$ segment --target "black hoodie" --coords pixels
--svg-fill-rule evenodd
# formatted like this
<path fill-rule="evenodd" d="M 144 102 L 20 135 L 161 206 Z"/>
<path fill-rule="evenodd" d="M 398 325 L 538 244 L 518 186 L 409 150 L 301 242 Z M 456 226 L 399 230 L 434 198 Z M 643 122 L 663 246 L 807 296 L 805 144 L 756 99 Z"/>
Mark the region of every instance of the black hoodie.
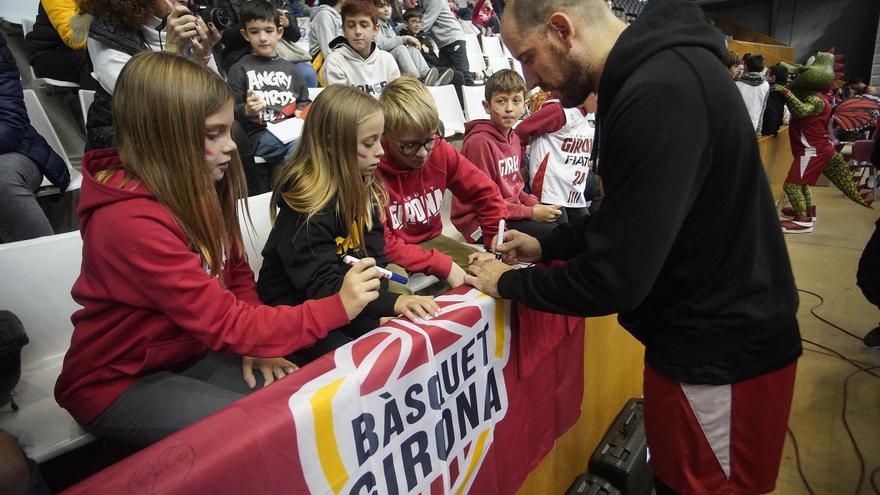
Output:
<path fill-rule="evenodd" d="M 739 93 L 720 60 L 725 50 L 722 35 L 705 21 L 700 9 L 687 0 L 652 0 L 633 24 L 622 33 L 608 56 L 598 90 L 599 161 L 606 197 L 596 215 L 559 227 L 541 241 L 544 260 L 570 259 L 565 265 L 553 268 L 531 268 L 506 272 L 498 282 L 501 295 L 543 311 L 590 316 L 619 312 L 619 323 L 646 346 L 646 360 L 656 370 L 678 381 L 699 384 L 725 384 L 747 379 L 781 368 L 799 357 L 801 349 L 796 313 L 798 301 L 791 268 L 753 130 Z"/>

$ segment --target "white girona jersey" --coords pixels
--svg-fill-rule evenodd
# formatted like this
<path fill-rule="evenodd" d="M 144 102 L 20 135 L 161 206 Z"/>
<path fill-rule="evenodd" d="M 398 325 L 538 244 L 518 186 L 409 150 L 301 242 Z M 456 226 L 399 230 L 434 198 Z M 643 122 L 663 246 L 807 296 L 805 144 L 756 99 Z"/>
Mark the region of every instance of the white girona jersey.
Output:
<path fill-rule="evenodd" d="M 584 196 L 586 180 L 589 173 L 589 164 L 595 130 L 595 114 L 584 115 L 580 108 L 564 109 L 566 122 L 560 130 L 538 136 L 532 140 L 528 154 L 530 160 L 529 167 L 529 175 L 533 194 L 543 203 L 576 208 L 590 206 Z M 546 103 L 557 102 L 552 100 Z"/>

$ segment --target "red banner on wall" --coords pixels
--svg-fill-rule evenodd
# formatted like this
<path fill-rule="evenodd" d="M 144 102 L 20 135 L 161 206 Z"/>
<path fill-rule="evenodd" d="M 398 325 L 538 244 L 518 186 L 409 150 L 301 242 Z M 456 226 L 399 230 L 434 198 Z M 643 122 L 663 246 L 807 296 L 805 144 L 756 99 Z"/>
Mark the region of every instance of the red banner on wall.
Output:
<path fill-rule="evenodd" d="M 200 493 L 433 494 L 446 493 L 513 494 L 551 448 L 556 438 L 578 421 L 583 389 L 583 319 L 540 313 L 485 296 L 477 291 L 462 289 L 436 299 L 442 308 L 439 316 L 416 324 L 400 318 L 316 361 L 271 386 L 254 393 L 206 419 L 118 463 L 71 488 L 66 493 L 196 494 Z"/>

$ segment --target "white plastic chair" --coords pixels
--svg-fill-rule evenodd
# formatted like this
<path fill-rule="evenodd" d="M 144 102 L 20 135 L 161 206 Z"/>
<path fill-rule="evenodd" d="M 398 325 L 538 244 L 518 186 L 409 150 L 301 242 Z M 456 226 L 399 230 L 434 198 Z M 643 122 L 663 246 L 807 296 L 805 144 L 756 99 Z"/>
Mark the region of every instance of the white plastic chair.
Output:
<path fill-rule="evenodd" d="M 482 103 L 485 99 L 485 88 L 482 86 L 463 86 L 464 111 L 468 121 L 479 119 L 488 119 L 489 115 L 485 110 Z"/>
<path fill-rule="evenodd" d="M 479 73 L 483 71 L 486 67 L 486 65 L 477 35 L 470 34 L 465 36 L 466 48 L 466 53 L 469 65 L 470 72 Z"/>
<path fill-rule="evenodd" d="M 268 192 L 259 195 L 253 196 L 241 201 L 239 205 L 239 222 L 249 265 L 257 278 L 263 261 L 262 251 L 272 228 L 269 208 L 272 192 Z M 253 223 L 253 230 L 246 219 L 244 204 L 246 200 L 250 213 L 250 218 Z"/>
<path fill-rule="evenodd" d="M 510 58 L 511 65 L 513 70 L 517 72 L 519 75 L 525 79 L 524 71 L 520 62 L 514 58 Z"/>
<path fill-rule="evenodd" d="M 497 56 L 493 57 L 488 57 L 488 71 L 492 74 L 499 71 L 503 69 L 511 69 L 510 59 L 505 56 Z"/>
<path fill-rule="evenodd" d="M 57 134 L 52 126 L 50 121 L 35 92 L 30 89 L 24 89 L 24 100 L 30 122 L 34 128 L 47 142 L 50 146 L 64 161 L 69 171 L 70 177 L 70 182 L 66 190 L 68 192 L 79 189 L 82 183 L 82 174 L 73 168 Z M 61 192 L 49 182 L 45 177 L 37 196 L 45 196 Z"/>
<path fill-rule="evenodd" d="M 510 57 L 508 58 L 513 58 L 513 57 L 509 49 L 502 38 L 499 36 L 502 51 L 504 55 Z"/>
<path fill-rule="evenodd" d="M 450 137 L 456 134 L 463 134 L 465 120 L 463 112 L 453 85 L 447 85 L 443 86 L 433 86 L 428 88 L 431 93 L 438 111 L 440 119 L 444 126 L 444 137 Z"/>
<path fill-rule="evenodd" d="M 507 56 L 502 49 L 500 38 L 495 36 L 481 36 L 482 46 L 482 52 L 487 57 L 496 57 Z"/>
<path fill-rule="evenodd" d="M 89 90 L 79 89 L 78 94 L 84 126 L 87 125 L 88 111 L 95 97 L 95 91 Z"/>
<path fill-rule="evenodd" d="M 42 83 L 51 86 L 63 88 L 80 88 L 79 84 L 73 82 L 65 81 L 44 77 L 38 77 L 36 76 L 32 67 L 28 64 L 28 69 L 32 80 L 39 84 Z M 27 36 L 33 29 L 34 21 L 26 19 L 22 19 L 21 23 L 24 36 Z"/>
<path fill-rule="evenodd" d="M 314 88 L 310 87 L 309 89 L 308 87 L 309 99 L 313 101 L 315 100 L 315 99 L 325 88 L 320 87 Z"/>
<path fill-rule="evenodd" d="M 81 428 L 69 414 L 57 404 L 53 395 L 53 389 L 61 368 L 64 355 L 68 350 L 73 328 L 70 316 L 81 307 L 71 297 L 71 289 L 80 272 L 82 247 L 80 231 L 66 233 L 0 245 L 0 301 L 21 320 L 29 336 L 30 343 L 22 349 L 22 377 L 16 389 L 15 399 L 20 408 L 16 413 L 7 407 L 0 411 L 0 428 L 18 437 L 28 455 L 40 463 L 95 439 Z"/>

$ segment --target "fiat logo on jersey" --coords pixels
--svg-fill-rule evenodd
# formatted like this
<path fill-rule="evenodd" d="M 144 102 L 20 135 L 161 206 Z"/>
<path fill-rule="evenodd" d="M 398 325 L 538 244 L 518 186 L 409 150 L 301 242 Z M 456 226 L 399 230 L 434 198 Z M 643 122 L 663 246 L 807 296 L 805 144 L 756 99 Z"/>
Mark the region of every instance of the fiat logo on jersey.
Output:
<path fill-rule="evenodd" d="M 418 325 L 405 320 L 396 320 L 355 342 L 336 350 L 334 356 L 335 368 L 309 382 L 291 396 L 288 403 L 294 419 L 300 458 L 305 478 L 311 493 L 366 495 L 370 494 L 467 493 L 491 444 L 494 425 L 506 415 L 508 400 L 503 371 L 509 356 L 510 341 L 509 306 L 500 301 L 486 305 L 487 298 L 472 290 L 467 294 L 440 297 L 441 315 Z"/>

